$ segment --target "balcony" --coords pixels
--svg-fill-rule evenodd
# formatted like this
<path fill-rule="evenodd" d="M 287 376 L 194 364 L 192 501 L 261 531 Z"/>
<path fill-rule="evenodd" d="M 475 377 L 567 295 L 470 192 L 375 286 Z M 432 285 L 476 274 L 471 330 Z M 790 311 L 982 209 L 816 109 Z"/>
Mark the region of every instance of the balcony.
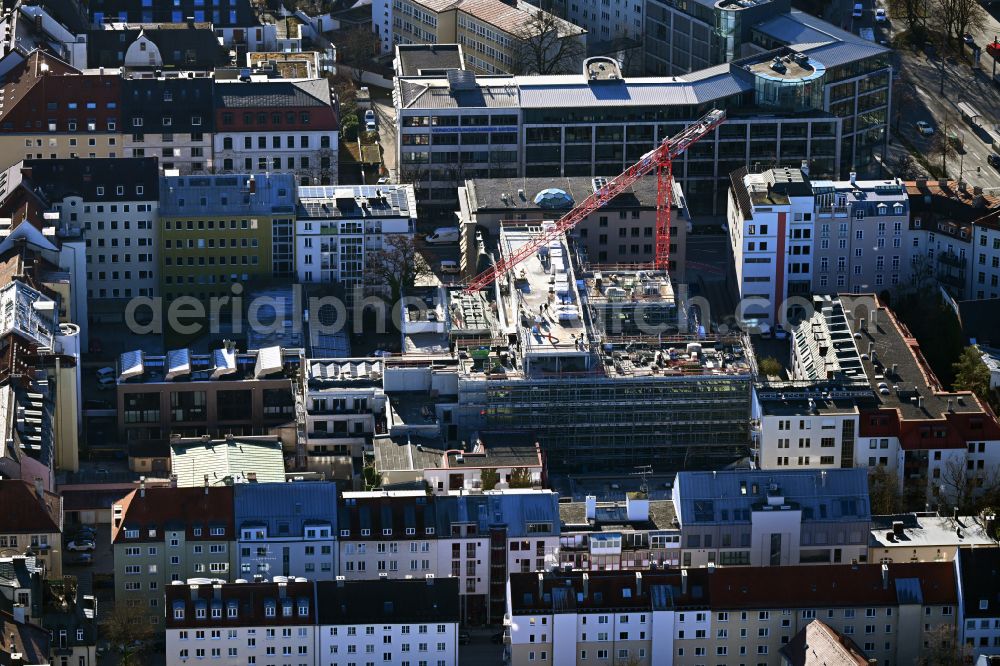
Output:
<path fill-rule="evenodd" d="M 961 257 L 952 252 L 945 252 L 938 255 L 937 259 L 939 263 L 962 269 L 966 268 L 967 260 L 965 257 Z"/>

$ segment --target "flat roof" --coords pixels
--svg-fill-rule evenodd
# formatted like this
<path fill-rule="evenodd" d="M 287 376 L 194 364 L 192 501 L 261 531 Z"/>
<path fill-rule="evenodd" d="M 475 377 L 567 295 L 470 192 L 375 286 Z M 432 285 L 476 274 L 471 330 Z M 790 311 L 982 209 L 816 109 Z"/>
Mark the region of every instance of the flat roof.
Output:
<path fill-rule="evenodd" d="M 514 271 L 510 286 L 508 307 L 519 332 L 525 352 L 531 354 L 541 354 L 574 352 L 587 353 L 576 341 L 584 339 L 587 333 L 569 251 L 564 236 L 560 236 L 520 263 Z M 501 254 L 510 257 L 532 241 L 542 230 L 536 227 L 518 227 L 506 226 L 501 228 L 500 237 Z"/>
<path fill-rule="evenodd" d="M 871 520 L 870 547 L 883 549 L 952 546 L 966 547 L 979 546 L 995 546 L 996 544 L 985 532 L 977 517 L 971 516 L 956 516 L 921 515 L 911 513 L 892 515 L 873 515 Z M 898 522 L 900 526 L 898 532 L 893 529 Z"/>

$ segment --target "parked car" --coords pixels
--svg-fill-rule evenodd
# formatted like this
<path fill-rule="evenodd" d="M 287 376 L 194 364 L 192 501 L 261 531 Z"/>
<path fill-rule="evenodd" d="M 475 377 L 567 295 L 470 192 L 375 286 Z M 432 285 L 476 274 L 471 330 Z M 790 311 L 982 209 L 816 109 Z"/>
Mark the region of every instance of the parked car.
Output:
<path fill-rule="evenodd" d="M 377 184 L 379 185 L 390 184 L 391 182 L 391 178 L 387 176 L 383 176 L 378 179 Z"/>
<path fill-rule="evenodd" d="M 96 544 L 92 540 L 75 540 L 67 543 L 66 549 L 70 551 L 80 552 L 91 551 L 95 550 Z"/>
<path fill-rule="evenodd" d="M 433 233 L 425 237 L 425 241 L 429 244 L 436 244 L 459 243 L 459 227 L 441 227 L 436 229 Z"/>
<path fill-rule="evenodd" d="M 446 274 L 456 274 L 460 272 L 459 266 L 457 262 L 453 260 L 443 260 L 440 265 L 440 269 L 441 273 Z"/>
<path fill-rule="evenodd" d="M 921 120 L 916 122 L 915 125 L 918 133 L 924 136 L 930 136 L 935 133 L 935 129 L 929 122 Z"/>
<path fill-rule="evenodd" d="M 98 388 L 103 390 L 115 388 L 116 383 L 116 377 L 115 370 L 110 367 L 104 367 L 97 370 L 96 374 L 98 382 Z"/>
<path fill-rule="evenodd" d="M 90 540 L 93 540 L 97 533 L 97 529 L 91 526 L 85 525 L 81 525 L 77 530 L 77 535 L 90 535 L 86 537 Z"/>
<path fill-rule="evenodd" d="M 365 111 L 364 119 L 367 124 L 369 122 L 374 123 L 376 122 L 376 118 L 375 114 L 373 110 L 370 109 Z"/>
<path fill-rule="evenodd" d="M 71 564 L 78 565 L 86 565 L 93 564 L 93 555 L 90 553 L 80 553 L 72 558 L 70 561 Z"/>
<path fill-rule="evenodd" d="M 787 339 L 788 335 L 787 331 L 783 327 L 782 325 L 776 324 L 773 330 L 775 339 L 782 340 Z"/>
<path fill-rule="evenodd" d="M 987 157 L 987 161 L 989 165 L 995 168 L 1000 169 L 1000 155 L 994 153 L 990 153 Z"/>
<path fill-rule="evenodd" d="M 460 631 L 458 635 L 458 640 L 460 645 L 468 645 L 471 641 L 471 634 L 467 631 Z"/>
<path fill-rule="evenodd" d="M 366 124 L 366 131 L 369 132 L 375 132 L 377 131 L 377 127 L 375 122 L 371 121 L 367 121 Z"/>
<path fill-rule="evenodd" d="M 861 18 L 863 14 L 863 6 L 860 2 L 854 4 L 852 15 L 853 18 Z"/>
<path fill-rule="evenodd" d="M 975 46 L 975 42 L 973 37 L 970 33 L 965 33 L 963 36 L 963 40 L 967 45 L 971 46 Z"/>
<path fill-rule="evenodd" d="M 887 11 L 883 8 L 876 8 L 875 13 L 875 21 L 881 23 L 887 21 Z"/>

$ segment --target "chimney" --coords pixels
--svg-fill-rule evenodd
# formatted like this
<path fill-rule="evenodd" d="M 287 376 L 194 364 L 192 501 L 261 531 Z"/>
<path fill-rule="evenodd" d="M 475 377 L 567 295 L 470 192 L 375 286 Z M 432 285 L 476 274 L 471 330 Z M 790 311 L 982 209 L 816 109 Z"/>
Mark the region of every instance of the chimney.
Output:
<path fill-rule="evenodd" d="M 889 569 L 888 564 L 883 563 L 881 567 L 882 580 L 882 584 L 883 590 L 887 590 L 889 582 Z"/>
<path fill-rule="evenodd" d="M 425 581 L 428 586 L 433 586 L 434 584 L 435 579 L 435 575 L 433 574 L 426 574 L 425 577 Z"/>
<path fill-rule="evenodd" d="M 39 499 L 44 499 L 44 492 L 43 479 L 40 477 L 34 477 L 34 486 L 36 494 Z"/>
<path fill-rule="evenodd" d="M 892 532 L 896 537 L 900 537 L 904 535 L 904 521 L 893 521 L 892 526 Z"/>
<path fill-rule="evenodd" d="M 346 577 L 341 575 L 337 575 L 339 576 L 336 576 L 336 584 L 338 588 L 343 588 L 345 585 Z"/>
<path fill-rule="evenodd" d="M 856 184 L 857 173 L 855 171 L 851 171 L 849 175 L 850 175 L 850 182 L 852 186 L 855 186 Z"/>
<path fill-rule="evenodd" d="M 627 519 L 631 522 L 645 522 L 649 520 L 649 500 L 646 493 L 638 492 L 627 493 L 626 498 L 626 511 Z"/>
<path fill-rule="evenodd" d="M 809 164 L 807 160 L 802 160 L 801 163 L 800 169 L 802 173 L 805 177 L 809 177 Z"/>
<path fill-rule="evenodd" d="M 918 396 L 917 399 L 917 407 L 922 409 L 923 407 L 923 396 Z"/>
<path fill-rule="evenodd" d="M 13 606 L 13 617 L 14 621 L 22 624 L 26 623 L 26 613 L 27 607 L 24 605 L 18 604 Z"/>
<path fill-rule="evenodd" d="M 176 474 L 171 474 L 170 477 L 170 487 L 173 488 L 177 488 L 178 486 L 178 479 Z"/>
<path fill-rule="evenodd" d="M 584 600 L 589 600 L 589 583 L 590 581 L 589 574 L 585 572 L 582 576 L 583 588 L 583 594 Z"/>
<path fill-rule="evenodd" d="M 871 317 L 870 326 L 870 331 L 877 332 L 878 310 L 873 308 L 870 312 L 870 319 Z"/>
<path fill-rule="evenodd" d="M 196 583 L 189 585 L 190 595 L 190 599 L 195 602 L 198 598 L 199 585 Z"/>
<path fill-rule="evenodd" d="M 146 476 L 140 476 L 140 497 L 145 499 L 146 491 L 146 486 L 145 484 L 146 480 Z M 172 478 L 176 478 L 176 477 L 172 475 Z"/>
<path fill-rule="evenodd" d="M 681 594 L 686 596 L 688 588 L 688 572 L 686 569 L 681 571 Z"/>
<path fill-rule="evenodd" d="M 207 496 L 209 493 L 209 476 L 210 475 L 206 474 L 203 476 L 204 482 L 204 494 Z"/>
<path fill-rule="evenodd" d="M 950 413 L 954 411 L 953 404 L 953 399 L 949 398 L 947 401 L 947 411 Z"/>
<path fill-rule="evenodd" d="M 222 597 L 222 584 L 213 584 L 213 598 L 217 601 L 221 601 Z"/>
<path fill-rule="evenodd" d="M 257 481 L 257 473 L 255 472 L 247 472 L 246 475 L 247 481 L 250 483 L 256 483 Z"/>
<path fill-rule="evenodd" d="M 544 575 L 541 571 L 537 575 L 537 596 L 540 603 L 543 598 L 544 594 Z"/>
<path fill-rule="evenodd" d="M 642 587 L 643 577 L 641 571 L 635 571 L 636 591 L 636 598 L 641 597 L 643 592 Z"/>
<path fill-rule="evenodd" d="M 585 516 L 587 520 L 596 520 L 596 502 L 597 504 L 596 496 L 590 495 L 585 496 Z"/>

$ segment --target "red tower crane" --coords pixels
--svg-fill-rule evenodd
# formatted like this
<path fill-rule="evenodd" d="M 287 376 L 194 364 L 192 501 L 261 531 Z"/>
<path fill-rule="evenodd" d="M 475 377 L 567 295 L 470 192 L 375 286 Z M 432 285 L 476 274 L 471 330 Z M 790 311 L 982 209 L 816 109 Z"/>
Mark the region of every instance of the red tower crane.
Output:
<path fill-rule="evenodd" d="M 673 200 L 672 173 L 672 161 L 683 153 L 694 143 L 715 129 L 725 121 L 725 111 L 713 110 L 700 119 L 677 134 L 662 141 L 660 145 L 642 156 L 639 161 L 601 187 L 548 228 L 534 238 L 475 277 L 465 289 L 466 293 L 478 291 L 510 271 L 553 239 L 576 226 L 581 220 L 613 199 L 633 184 L 641 177 L 655 169 L 657 173 L 657 208 L 655 265 L 657 269 L 667 270 L 669 266 L 671 209 Z"/>

